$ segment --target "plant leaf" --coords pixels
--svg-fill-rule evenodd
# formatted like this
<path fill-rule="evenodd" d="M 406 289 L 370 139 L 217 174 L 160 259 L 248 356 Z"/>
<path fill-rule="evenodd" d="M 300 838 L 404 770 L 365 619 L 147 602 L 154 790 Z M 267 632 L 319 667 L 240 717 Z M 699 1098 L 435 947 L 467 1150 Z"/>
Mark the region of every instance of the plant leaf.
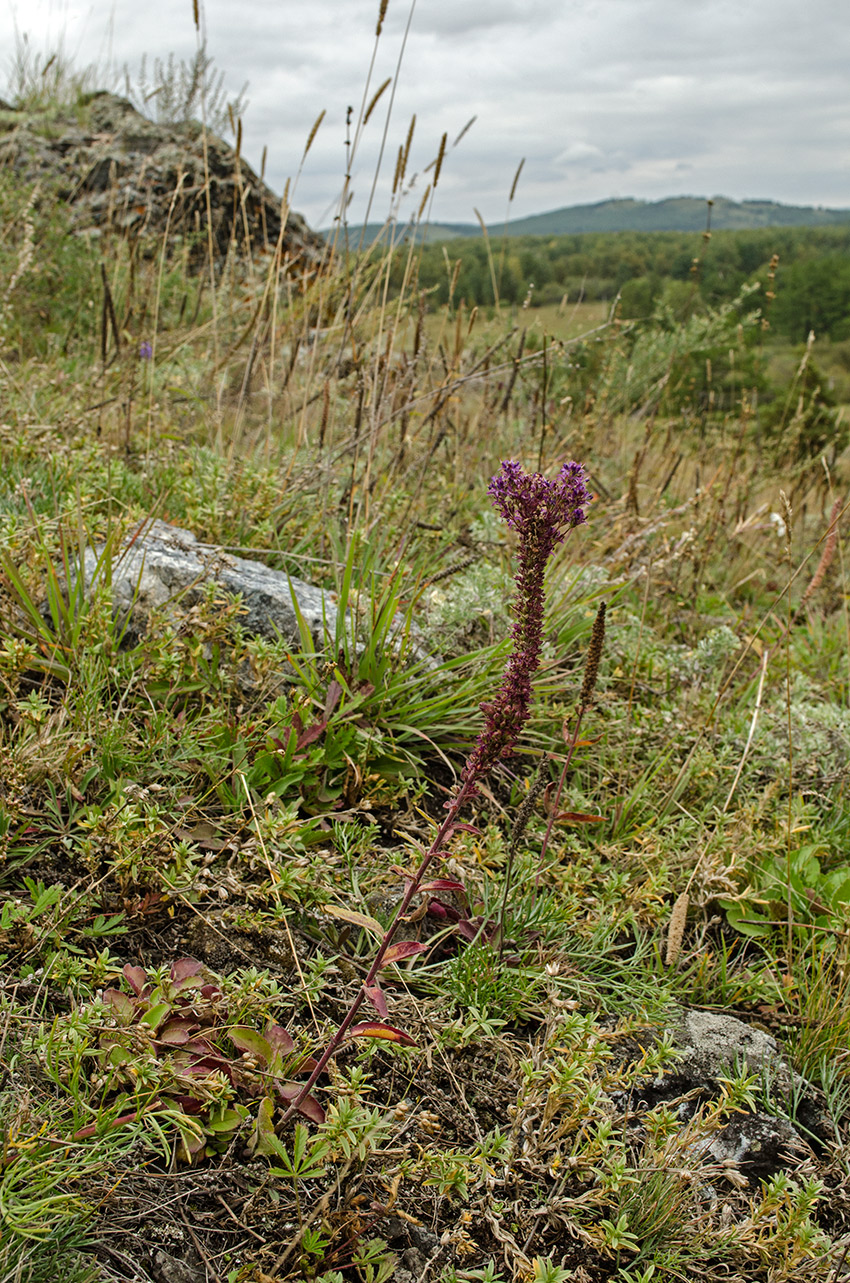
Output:
<path fill-rule="evenodd" d="M 381 964 L 382 968 L 405 959 L 427 951 L 425 945 L 414 941 L 401 941 L 389 947 Z M 386 1011 L 380 1014 L 386 1015 Z"/>
<path fill-rule="evenodd" d="M 423 883 L 417 889 L 422 892 L 449 891 L 464 895 L 466 894 L 466 888 L 459 882 L 449 879 L 436 879 Z"/>
<path fill-rule="evenodd" d="M 257 1031 L 245 1026 L 233 1026 L 228 1029 L 228 1036 L 238 1049 L 255 1056 L 267 1065 L 272 1059 L 275 1052 L 269 1040 Z"/>
<path fill-rule="evenodd" d="M 186 978 L 196 976 L 205 970 L 204 965 L 196 959 L 191 957 L 183 957 L 172 964 L 170 970 L 170 977 L 173 982 L 178 982 Z"/>
<path fill-rule="evenodd" d="M 121 991 L 114 989 L 108 989 L 103 992 L 102 997 L 103 1002 L 111 1008 L 114 1015 L 124 1024 L 130 1024 L 138 1008 L 135 1002 L 127 995 Z"/>
<path fill-rule="evenodd" d="M 388 1015 L 388 1009 L 385 996 L 379 985 L 365 987 L 365 992 L 369 1000 L 380 1016 L 385 1020 Z"/>
<path fill-rule="evenodd" d="M 128 963 L 123 967 L 123 974 L 129 985 L 133 991 L 137 996 L 141 995 L 148 982 L 146 972 L 142 967 L 134 966 Z"/>
<path fill-rule="evenodd" d="M 158 1030 L 160 1025 L 166 1020 L 172 1010 L 171 1004 L 165 1002 L 161 1002 L 148 1009 L 140 1018 L 140 1023 L 146 1025 L 152 1030 Z"/>
<path fill-rule="evenodd" d="M 275 1024 L 267 1026 L 265 1033 L 265 1037 L 275 1053 L 279 1055 L 287 1055 L 295 1052 L 295 1044 L 291 1036 L 285 1028 Z"/>
<path fill-rule="evenodd" d="M 312 1095 L 308 1095 L 296 1107 L 299 1113 L 319 1125 L 325 1121 L 325 1113 L 321 1105 Z M 294 1100 L 304 1088 L 299 1083 L 275 1081 L 275 1088 L 279 1095 L 286 1100 Z"/>
<path fill-rule="evenodd" d="M 260 1102 L 254 1131 L 248 1143 L 251 1153 L 264 1155 L 269 1157 L 278 1155 L 280 1144 L 274 1132 L 274 1100 L 268 1096 L 263 1098 Z"/>
<path fill-rule="evenodd" d="M 354 910 L 350 910 L 333 904 L 326 904 L 322 906 L 322 911 L 335 918 L 351 923 L 371 932 L 379 937 L 383 937 L 385 929 L 377 919 Z"/>
<path fill-rule="evenodd" d="M 197 1022 L 178 1017 L 168 1021 L 157 1034 L 157 1041 L 171 1045 L 186 1045 L 189 1041 L 193 1032 L 197 1031 L 199 1027 Z"/>
<path fill-rule="evenodd" d="M 406 1033 L 392 1026 L 379 1022 L 364 1022 L 359 1024 L 351 1026 L 347 1032 L 348 1037 L 366 1037 L 394 1042 L 402 1045 L 413 1046 L 417 1045 L 413 1039 Z"/>

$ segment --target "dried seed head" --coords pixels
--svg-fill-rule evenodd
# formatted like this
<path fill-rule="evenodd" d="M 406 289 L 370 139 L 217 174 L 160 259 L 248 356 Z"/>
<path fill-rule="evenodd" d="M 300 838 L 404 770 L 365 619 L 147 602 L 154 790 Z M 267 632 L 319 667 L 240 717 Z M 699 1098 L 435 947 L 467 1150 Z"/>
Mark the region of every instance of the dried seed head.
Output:
<path fill-rule="evenodd" d="M 319 115 L 315 121 L 308 136 L 305 146 L 302 159 L 306 157 L 309 151 L 327 111 L 323 108 Z"/>
<path fill-rule="evenodd" d="M 523 157 L 520 162 L 515 174 L 510 191 L 509 204 L 513 202 L 520 176 L 525 163 L 525 157 Z"/>
<path fill-rule="evenodd" d="M 675 902 L 672 911 L 668 931 L 668 939 L 665 960 L 665 965 L 674 967 L 680 955 L 689 904 L 689 896 L 687 892 L 682 892 Z"/>
<path fill-rule="evenodd" d="M 441 173 L 441 169 L 445 154 L 447 139 L 447 135 L 445 132 L 441 139 L 440 147 L 438 153 L 435 164 L 435 169 L 432 187 L 436 188 Z"/>
<path fill-rule="evenodd" d="M 793 512 L 787 496 L 784 490 L 780 490 L 780 497 L 784 522 L 786 530 L 786 547 L 790 550 L 792 538 L 792 527 Z"/>
<path fill-rule="evenodd" d="M 840 498 L 834 502 L 831 512 L 828 529 L 821 556 L 813 576 L 802 597 L 797 613 L 799 614 L 822 583 L 828 569 L 834 557 L 838 539 L 838 524 L 842 509 L 842 504 Z"/>
<path fill-rule="evenodd" d="M 385 91 L 391 83 L 391 78 L 388 77 L 382 84 L 376 92 L 370 102 L 365 113 L 363 120 L 363 128 L 367 124 L 378 102 Z"/>
<path fill-rule="evenodd" d="M 527 793 L 517 812 L 511 832 L 509 850 L 511 854 L 515 852 L 521 840 L 538 799 L 545 789 L 548 778 L 548 757 L 544 755 L 539 764 L 537 770 L 531 782 Z"/>
<path fill-rule="evenodd" d="M 376 35 L 378 38 L 381 34 L 384 21 L 388 6 L 388 0 L 381 0 L 376 30 Z"/>
<path fill-rule="evenodd" d="M 598 608 L 591 635 L 586 662 L 580 697 L 580 704 L 582 708 L 588 708 L 593 701 L 594 694 L 605 637 L 606 603 L 602 602 Z"/>

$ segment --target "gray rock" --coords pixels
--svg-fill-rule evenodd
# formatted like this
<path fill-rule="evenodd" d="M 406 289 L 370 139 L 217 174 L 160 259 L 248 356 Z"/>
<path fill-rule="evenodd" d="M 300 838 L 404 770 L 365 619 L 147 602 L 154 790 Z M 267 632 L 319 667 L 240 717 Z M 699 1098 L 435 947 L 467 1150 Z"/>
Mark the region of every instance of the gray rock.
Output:
<path fill-rule="evenodd" d="M 707 1147 L 714 1161 L 742 1167 L 749 1176 L 768 1176 L 781 1167 L 787 1167 L 809 1151 L 790 1121 L 759 1113 L 738 1115 L 714 1137 Z"/>
<path fill-rule="evenodd" d="M 339 614 L 334 594 L 254 560 L 232 555 L 216 545 L 202 544 L 191 531 L 157 520 L 131 530 L 113 559 L 110 578 L 114 613 L 127 627 L 131 640 L 145 633 L 149 614 L 158 608 L 178 619 L 200 600 L 206 585 L 214 584 L 228 594 L 241 597 L 240 625 L 247 634 L 274 640 L 281 638 L 300 649 L 301 637 L 295 603 L 318 651 L 324 649 L 336 637 Z M 441 660 L 424 648 L 421 634 L 414 628 L 406 652 L 407 659 L 433 669 Z M 93 585 L 104 546 L 85 549 L 84 570 L 87 587 Z M 406 620 L 397 614 L 386 642 L 393 653 L 399 653 Z M 240 670 L 238 679 L 246 692 L 252 688 L 250 672 Z M 346 632 L 351 639 L 355 622 L 350 609 L 346 613 Z M 355 651 L 362 651 L 364 642 L 356 641 Z"/>
<path fill-rule="evenodd" d="M 318 647 L 324 645 L 325 627 L 332 637 L 337 623 L 337 608 L 330 594 L 310 584 L 258 562 L 229 554 L 213 545 L 200 544 L 193 533 L 158 520 L 131 532 L 112 565 L 113 610 L 136 623 L 156 609 L 165 608 L 179 614 L 200 600 L 205 585 L 213 583 L 231 595 L 241 595 L 244 612 L 239 621 L 247 633 L 274 640 L 280 637 L 298 645 L 300 636 L 293 597 Z M 91 585 L 103 547 L 86 549 L 84 567 L 87 585 Z"/>
<path fill-rule="evenodd" d="M 785 1060 L 775 1039 L 770 1035 L 726 1014 L 692 1010 L 684 1013 L 682 1018 L 672 1030 L 677 1044 L 684 1050 L 673 1071 L 699 1082 L 713 1083 L 746 1063 L 751 1073 L 762 1072 L 783 1091 L 789 1090 L 793 1082 L 793 1073 Z"/>

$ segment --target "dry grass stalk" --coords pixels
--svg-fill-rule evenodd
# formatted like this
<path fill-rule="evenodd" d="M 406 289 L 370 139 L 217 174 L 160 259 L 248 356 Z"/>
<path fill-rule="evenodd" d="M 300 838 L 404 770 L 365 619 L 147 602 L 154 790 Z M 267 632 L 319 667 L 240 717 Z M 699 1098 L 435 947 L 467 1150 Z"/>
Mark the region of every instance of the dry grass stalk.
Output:
<path fill-rule="evenodd" d="M 725 814 L 728 810 L 750 751 L 762 705 L 764 687 L 771 650 L 765 647 L 762 653 L 761 662 L 761 670 L 755 705 L 747 739 L 737 770 L 721 813 Z"/>

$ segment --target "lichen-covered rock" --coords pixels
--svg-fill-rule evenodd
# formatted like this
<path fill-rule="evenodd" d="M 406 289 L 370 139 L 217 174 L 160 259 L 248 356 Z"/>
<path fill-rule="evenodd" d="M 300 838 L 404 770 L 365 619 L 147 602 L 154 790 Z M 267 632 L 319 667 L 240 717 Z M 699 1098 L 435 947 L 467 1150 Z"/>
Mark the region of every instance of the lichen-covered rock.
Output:
<path fill-rule="evenodd" d="M 675 1073 L 684 1075 L 697 1082 L 713 1083 L 746 1065 L 752 1073 L 762 1073 L 785 1092 L 791 1087 L 793 1075 L 775 1039 L 769 1034 L 724 1013 L 688 1010 L 673 1028 L 674 1037 L 682 1052 Z"/>
<path fill-rule="evenodd" d="M 337 618 L 337 608 L 330 595 L 319 588 L 258 562 L 229 554 L 216 546 L 199 543 L 194 533 L 156 519 L 131 533 L 113 559 L 111 585 L 114 611 L 138 623 L 155 609 L 172 606 L 176 612 L 188 609 L 200 599 L 205 584 L 214 583 L 230 594 L 241 596 L 243 611 L 239 622 L 247 633 L 274 640 L 281 636 L 296 645 L 300 640 L 299 625 L 293 597 L 317 645 L 324 645 L 325 629 L 333 637 Z M 103 547 L 87 548 L 83 564 L 87 585 L 93 582 Z"/>
<path fill-rule="evenodd" d="M 697 1169 L 719 1164 L 729 1178 L 754 1184 L 780 1170 L 793 1171 L 811 1154 L 810 1144 L 831 1140 L 831 1125 L 816 1089 L 792 1068 L 775 1037 L 726 1013 L 680 1008 L 663 1033 L 676 1052 L 662 1072 L 640 1084 L 628 1097 L 614 1098 L 621 1109 L 625 1106 L 633 1118 L 664 1103 L 673 1110 L 684 1128 L 705 1108 L 722 1102 L 731 1082 L 748 1075 L 747 1094 L 739 1106 L 728 1108 L 721 1126 L 716 1121 L 707 1129 L 698 1128 L 687 1149 Z M 661 1029 L 644 1031 L 642 1044 L 661 1034 Z"/>
<path fill-rule="evenodd" d="M 768 1178 L 780 1169 L 796 1166 L 809 1152 L 807 1144 L 788 1120 L 757 1112 L 738 1115 L 713 1137 L 706 1149 L 716 1162 L 737 1167 L 752 1181 Z"/>
<path fill-rule="evenodd" d="M 0 167 L 12 171 L 24 183 L 39 183 L 71 207 L 74 230 L 95 235 L 107 227 L 138 237 L 148 234 L 157 239 L 168 229 L 169 238 L 190 238 L 200 263 L 206 254 L 208 209 L 215 253 L 222 259 L 232 245 L 241 252 L 276 248 L 281 231 L 281 202 L 225 141 L 208 132 L 205 143 L 200 124 L 160 124 L 143 117 L 128 100 L 103 91 L 89 96 L 76 110 L 29 113 L 0 104 Z M 326 247 L 299 215 L 289 211 L 282 236 L 283 257 L 301 274 L 319 265 Z"/>

